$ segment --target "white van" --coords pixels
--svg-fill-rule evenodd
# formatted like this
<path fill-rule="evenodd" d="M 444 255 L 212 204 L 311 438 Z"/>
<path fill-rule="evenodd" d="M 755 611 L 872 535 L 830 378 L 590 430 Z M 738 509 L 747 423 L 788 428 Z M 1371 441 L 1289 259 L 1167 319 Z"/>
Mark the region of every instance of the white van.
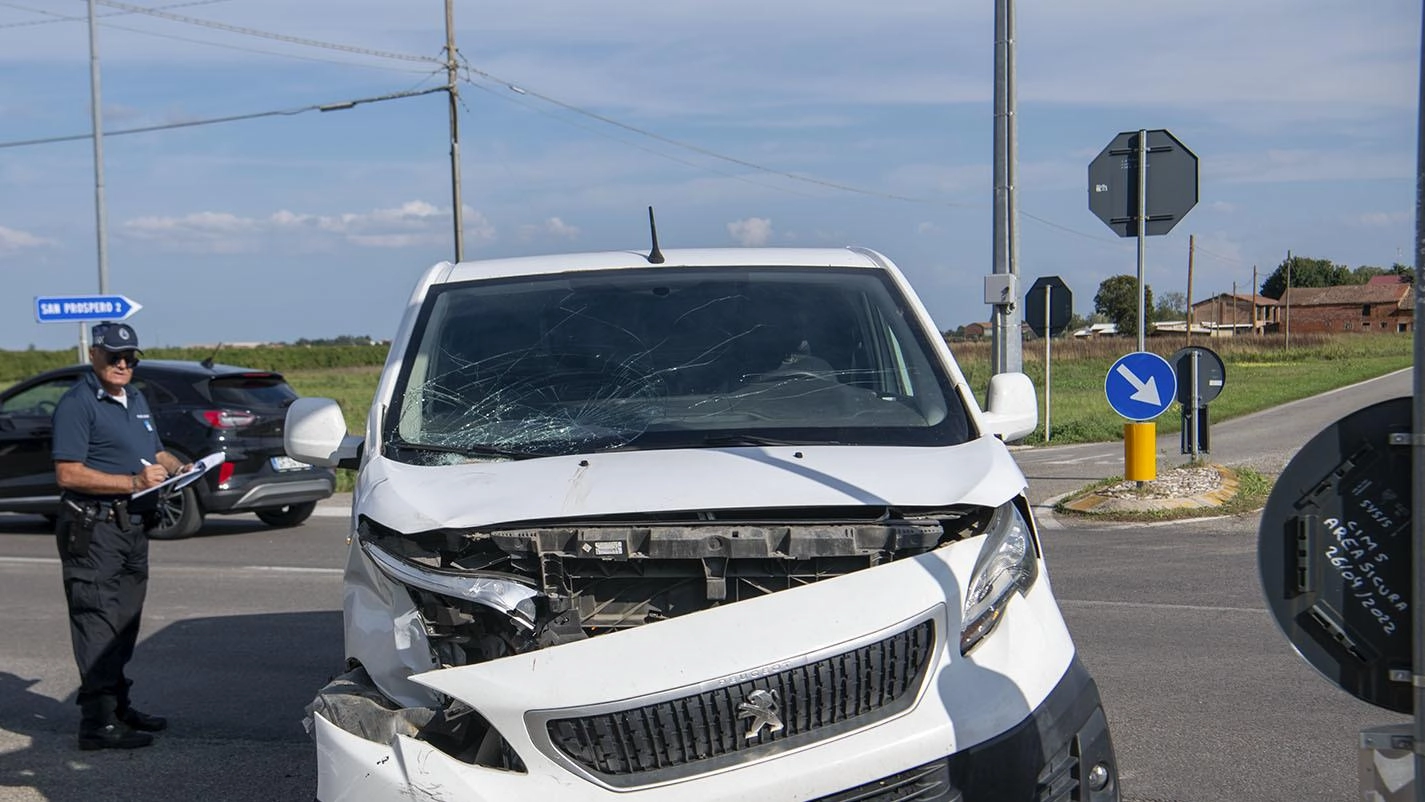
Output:
<path fill-rule="evenodd" d="M 590 253 L 435 265 L 415 286 L 373 401 L 364 438 L 349 435 L 334 400 L 302 398 L 287 413 L 286 449 L 304 462 L 357 468 L 344 599 L 346 672 L 320 691 L 308 710 L 319 757 L 319 800 L 994 800 L 1118 800 L 1117 768 L 1097 688 L 1081 662 L 1053 597 L 1020 472 L 1004 441 L 1023 437 L 1037 424 L 1034 388 L 1023 374 L 996 375 L 983 412 L 933 322 L 898 269 L 879 253 L 862 249 L 719 249 L 658 252 Z"/>

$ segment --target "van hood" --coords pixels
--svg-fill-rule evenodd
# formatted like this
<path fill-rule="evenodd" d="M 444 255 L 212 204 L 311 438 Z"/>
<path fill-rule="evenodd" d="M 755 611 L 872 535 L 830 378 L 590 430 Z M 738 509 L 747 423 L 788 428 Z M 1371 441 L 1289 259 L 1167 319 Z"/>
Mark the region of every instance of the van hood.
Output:
<path fill-rule="evenodd" d="M 510 523 L 680 511 L 880 505 L 931 507 L 959 504 L 998 506 L 1022 491 L 1027 483 L 1002 440 L 986 436 L 960 445 L 945 447 L 791 446 L 627 451 L 441 466 L 414 466 L 374 455 L 364 469 L 355 494 L 355 512 L 397 531 L 412 533 L 438 528 L 468 528 Z"/>

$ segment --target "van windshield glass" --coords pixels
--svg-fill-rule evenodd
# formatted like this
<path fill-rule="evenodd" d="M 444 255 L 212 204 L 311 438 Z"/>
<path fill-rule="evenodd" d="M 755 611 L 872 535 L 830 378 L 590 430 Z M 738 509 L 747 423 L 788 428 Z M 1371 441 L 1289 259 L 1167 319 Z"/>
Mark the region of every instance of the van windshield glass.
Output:
<path fill-rule="evenodd" d="M 383 438 L 389 458 L 423 464 L 578 453 L 607 449 L 717 447 L 764 444 L 940 445 L 962 443 L 968 436 L 967 414 L 895 285 L 880 270 L 776 267 L 626 270 L 438 285 L 427 298 L 403 363 Z"/>

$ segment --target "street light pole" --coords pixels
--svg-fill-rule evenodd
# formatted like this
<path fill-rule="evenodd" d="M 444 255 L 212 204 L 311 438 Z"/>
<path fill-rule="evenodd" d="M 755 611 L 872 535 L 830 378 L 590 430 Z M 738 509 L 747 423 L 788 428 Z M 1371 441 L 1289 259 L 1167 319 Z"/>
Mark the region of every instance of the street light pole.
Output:
<path fill-rule="evenodd" d="M 92 139 L 93 143 L 96 207 L 95 205 L 98 268 L 98 288 L 101 295 L 108 293 L 108 271 L 106 210 L 104 188 L 102 114 L 98 44 L 95 20 L 95 0 L 88 0 L 88 27 L 90 60 Z M 79 360 L 82 364 L 86 359 L 88 334 L 85 324 L 79 323 Z"/>
<path fill-rule="evenodd" d="M 453 0 L 446 0 L 445 4 L 447 91 L 449 104 L 450 138 L 451 146 L 450 150 L 454 238 L 454 259 L 457 263 L 463 260 L 463 206 L 461 190 L 458 112 L 459 108 L 458 83 L 457 84 L 458 66 L 455 47 L 453 17 Z"/>
<path fill-rule="evenodd" d="M 993 147 L 994 155 L 993 273 L 1018 277 L 1018 260 L 1016 164 L 1017 128 L 1015 104 L 1015 31 L 1013 0 L 995 0 L 995 54 Z M 1022 371 L 1022 350 L 1021 313 L 1016 289 L 1015 296 L 992 306 L 993 356 L 992 374 Z"/>

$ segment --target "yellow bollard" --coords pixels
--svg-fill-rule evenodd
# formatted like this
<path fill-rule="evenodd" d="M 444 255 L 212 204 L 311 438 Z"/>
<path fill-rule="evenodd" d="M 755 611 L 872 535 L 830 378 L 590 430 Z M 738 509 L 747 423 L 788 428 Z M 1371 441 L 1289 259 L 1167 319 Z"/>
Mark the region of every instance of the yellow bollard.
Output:
<path fill-rule="evenodd" d="M 1124 480 L 1144 482 L 1156 480 L 1156 448 L 1155 423 L 1151 422 L 1132 422 L 1124 424 L 1125 464 Z"/>

